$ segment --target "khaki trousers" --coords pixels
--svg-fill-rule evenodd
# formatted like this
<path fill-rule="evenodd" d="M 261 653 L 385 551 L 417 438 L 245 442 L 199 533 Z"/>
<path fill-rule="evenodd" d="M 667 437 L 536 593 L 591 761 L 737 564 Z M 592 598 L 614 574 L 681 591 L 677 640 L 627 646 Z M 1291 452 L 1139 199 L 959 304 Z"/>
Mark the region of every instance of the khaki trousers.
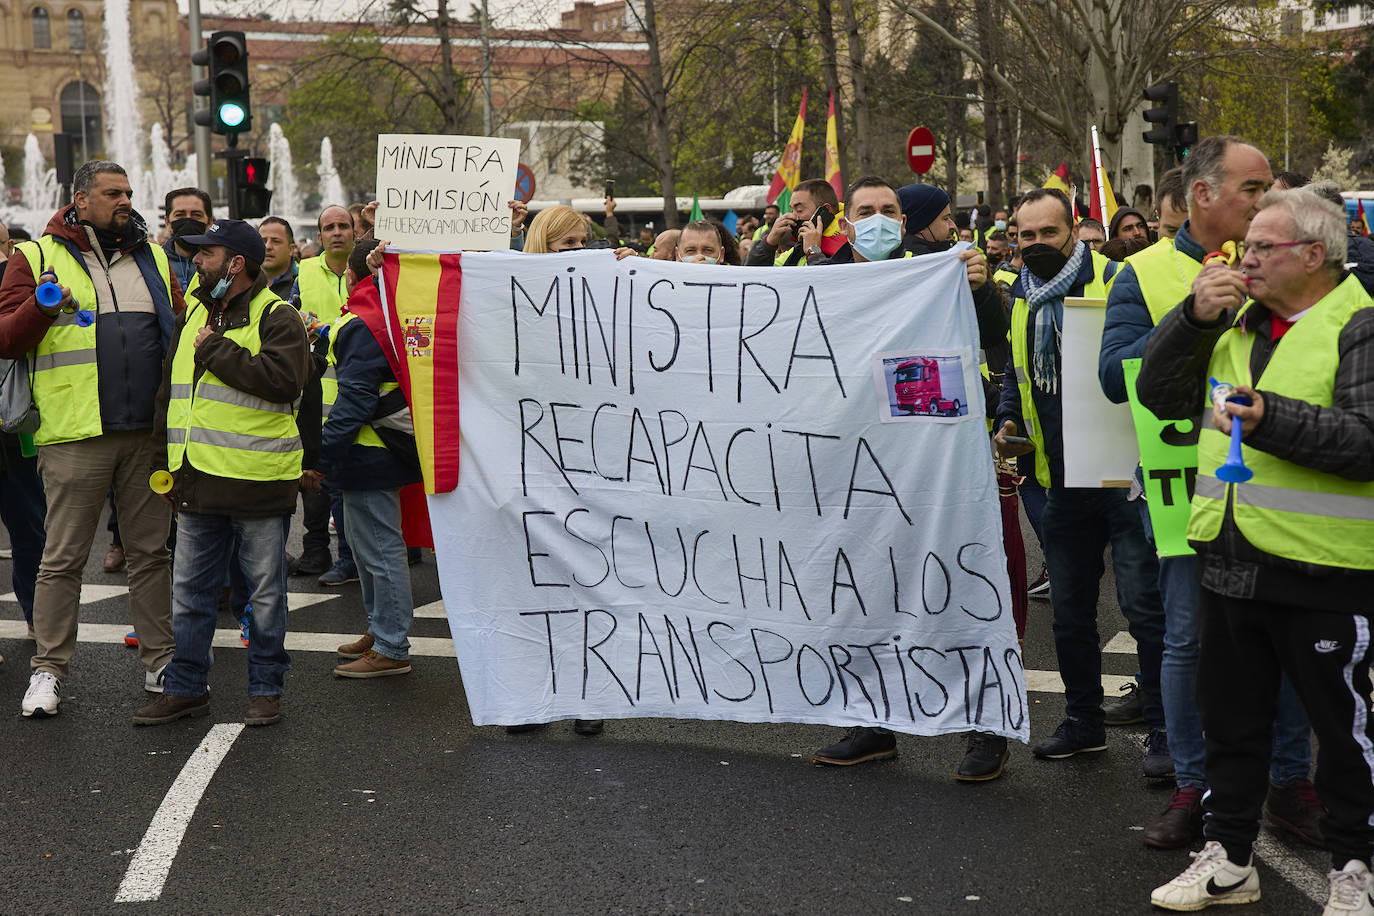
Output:
<path fill-rule="evenodd" d="M 171 660 L 174 650 L 171 622 L 171 554 L 166 545 L 171 519 L 171 506 L 149 488 L 151 438 L 146 431 L 106 433 L 98 437 L 39 447 L 38 465 L 47 498 L 47 539 L 36 584 L 34 604 L 34 626 L 37 648 L 30 665 L 34 671 L 45 670 L 65 681 L 76 644 L 82 578 L 108 490 L 112 485 L 128 570 L 130 616 L 139 641 L 139 659 L 148 671 L 155 671 Z"/>

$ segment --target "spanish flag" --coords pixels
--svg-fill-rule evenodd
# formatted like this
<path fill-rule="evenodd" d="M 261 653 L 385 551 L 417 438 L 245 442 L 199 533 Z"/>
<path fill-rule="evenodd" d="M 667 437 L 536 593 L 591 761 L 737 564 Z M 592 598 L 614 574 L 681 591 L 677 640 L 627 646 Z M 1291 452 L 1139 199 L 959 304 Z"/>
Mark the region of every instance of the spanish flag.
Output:
<path fill-rule="evenodd" d="M 801 154 L 807 101 L 807 89 L 804 87 L 797 118 L 785 148 L 782 153 L 777 170 L 770 185 L 766 198 L 769 204 L 775 203 L 781 193 L 785 190 L 789 192 L 796 187 L 800 179 Z"/>
<path fill-rule="evenodd" d="M 1070 194 L 1070 187 L 1068 183 L 1068 169 L 1067 162 L 1061 162 L 1061 164 L 1054 172 L 1044 183 L 1041 187 L 1057 189 L 1068 195 Z"/>
<path fill-rule="evenodd" d="M 825 166 L 825 177 L 835 190 L 837 197 L 843 200 L 845 196 L 842 180 L 838 153 L 837 132 L 833 89 L 829 94 L 829 100 L 825 144 L 826 161 Z"/>
<path fill-rule="evenodd" d="M 459 424 L 457 335 L 456 330 L 461 288 L 461 253 L 427 254 L 386 251 L 380 273 L 382 308 L 398 370 L 397 376 L 410 404 L 426 494 L 449 492 L 457 486 L 459 466 Z"/>
<path fill-rule="evenodd" d="M 1365 237 L 1371 235 L 1371 225 L 1367 214 L 1364 207 L 1363 198 L 1357 199 L 1358 214 L 1361 223 L 1362 223 Z"/>

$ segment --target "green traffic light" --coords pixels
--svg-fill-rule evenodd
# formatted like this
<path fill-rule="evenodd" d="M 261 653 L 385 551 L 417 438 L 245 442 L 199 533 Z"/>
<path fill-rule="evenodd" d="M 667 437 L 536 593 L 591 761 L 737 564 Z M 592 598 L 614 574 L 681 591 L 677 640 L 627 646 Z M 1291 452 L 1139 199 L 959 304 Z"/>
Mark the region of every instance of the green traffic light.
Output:
<path fill-rule="evenodd" d="M 236 103 L 230 102 L 222 103 L 219 109 L 219 119 L 224 126 L 232 128 L 240 126 L 244 121 L 246 117 L 246 113 L 243 107 Z"/>

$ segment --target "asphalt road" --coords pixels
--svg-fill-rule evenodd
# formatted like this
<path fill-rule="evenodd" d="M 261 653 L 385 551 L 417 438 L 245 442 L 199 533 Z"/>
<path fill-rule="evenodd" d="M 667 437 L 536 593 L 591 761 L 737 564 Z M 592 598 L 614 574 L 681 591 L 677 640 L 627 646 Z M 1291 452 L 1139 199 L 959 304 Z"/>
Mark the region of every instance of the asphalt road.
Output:
<path fill-rule="evenodd" d="M 1106 755 L 1040 762 L 1018 744 L 1002 780 L 969 786 L 951 779 L 964 748 L 962 737 L 900 737 L 897 760 L 843 769 L 811 766 L 810 751 L 835 739 L 836 728 L 659 719 L 611 721 L 600 738 L 577 738 L 567 722 L 521 736 L 472 726 L 452 653 L 415 657 L 410 676 L 367 681 L 334 679 L 332 646 L 363 631 L 365 620 L 357 585 L 327 590 L 308 578 L 293 579 L 292 638 L 315 648 L 296 648 L 280 725 L 240 730 L 246 695 L 245 652 L 227 631 L 212 673 L 213 713 L 160 728 L 135 728 L 128 717 L 148 699 L 135 653 L 115 640 L 129 621 L 122 576 L 100 570 L 106 542 L 97 537 L 85 581 L 94 588 L 82 609 L 83 632 L 59 717 L 23 720 L 19 713 L 31 651 L 16 602 L 0 597 L 1 744 L 7 763 L 0 817 L 8 851 L 0 860 L 1 911 L 20 913 L 404 913 L 417 912 L 672 913 L 1149 914 L 1148 893 L 1188 865 L 1187 852 L 1154 852 L 1141 845 L 1140 830 L 1167 805 L 1170 789 L 1141 779 L 1141 730 L 1116 729 Z M 1265 831 L 1260 852 L 1262 900 L 1237 914 L 1319 913 L 1326 891 L 1327 856 Z M 443 652 L 447 634 L 432 557 L 413 571 L 415 602 L 429 608 L 411 632 L 427 650 Z M 1025 651 L 1028 670 L 1055 671 L 1048 602 L 1034 600 Z M 1047 735 L 1062 718 L 1062 699 L 1051 692 L 1031 693 L 1033 738 Z M 1124 626 L 1109 577 L 1104 583 L 1100 617 L 1104 644 L 1120 650 Z M 1105 672 L 1128 677 L 1136 667 L 1130 652 L 1108 651 Z M 197 772 L 207 780 L 197 803 L 163 805 L 169 793 L 182 800 Z M 157 839 L 178 822 L 187 824 L 180 847 Z M 122 886 L 134 896 L 156 891 L 157 899 L 116 903 Z"/>

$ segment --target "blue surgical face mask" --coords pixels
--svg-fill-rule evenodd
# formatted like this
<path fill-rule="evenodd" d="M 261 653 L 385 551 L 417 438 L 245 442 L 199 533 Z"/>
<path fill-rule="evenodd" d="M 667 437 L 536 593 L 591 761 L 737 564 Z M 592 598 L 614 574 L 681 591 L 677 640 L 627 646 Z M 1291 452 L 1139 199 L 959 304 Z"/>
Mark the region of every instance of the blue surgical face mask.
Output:
<path fill-rule="evenodd" d="M 866 260 L 875 261 L 886 259 L 890 253 L 900 245 L 902 237 L 902 226 L 901 221 L 879 213 L 857 220 L 852 223 L 855 232 L 854 247 Z"/>
<path fill-rule="evenodd" d="M 227 275 L 217 282 L 211 291 L 211 298 L 217 300 L 223 297 L 230 284 L 230 277 Z"/>
<path fill-rule="evenodd" d="M 1007 227 L 1007 221 L 1003 219 L 999 219 L 994 221 L 994 225 L 995 229 L 1001 231 L 1005 231 Z"/>

